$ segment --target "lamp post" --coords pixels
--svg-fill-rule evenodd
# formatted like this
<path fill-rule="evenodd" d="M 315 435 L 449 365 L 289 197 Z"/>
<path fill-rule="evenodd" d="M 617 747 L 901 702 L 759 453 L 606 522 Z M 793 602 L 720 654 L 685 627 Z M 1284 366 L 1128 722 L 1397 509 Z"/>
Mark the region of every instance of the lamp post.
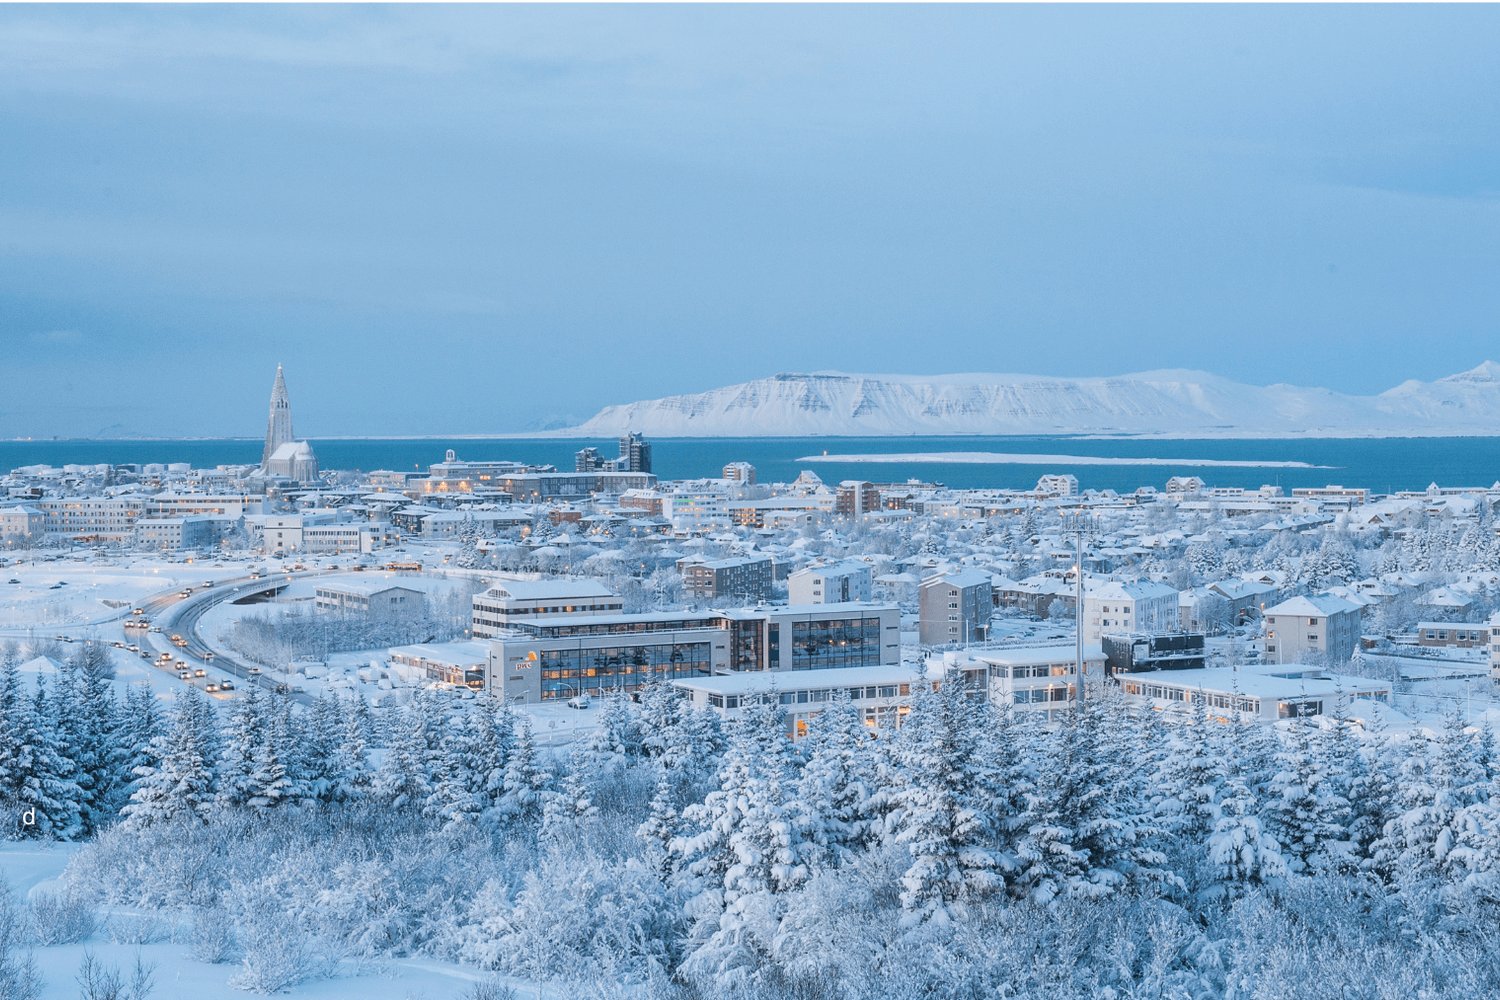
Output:
<path fill-rule="evenodd" d="M 1083 706 L 1086 689 L 1086 679 L 1083 644 L 1084 587 L 1082 562 L 1084 537 L 1095 532 L 1097 528 L 1096 520 L 1092 514 L 1076 513 L 1063 517 L 1063 534 L 1074 536 L 1076 550 L 1075 577 L 1076 590 L 1075 597 L 1075 632 L 1076 654 L 1075 672 L 1077 677 L 1079 708 Z"/>

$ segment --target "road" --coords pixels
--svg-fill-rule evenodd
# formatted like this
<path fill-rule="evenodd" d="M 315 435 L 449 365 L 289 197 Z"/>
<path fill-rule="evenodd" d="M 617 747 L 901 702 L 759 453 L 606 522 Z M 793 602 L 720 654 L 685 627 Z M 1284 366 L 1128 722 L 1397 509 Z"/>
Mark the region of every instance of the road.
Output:
<path fill-rule="evenodd" d="M 188 598 L 171 595 L 162 595 L 164 615 L 152 619 L 169 643 L 171 634 L 179 634 L 186 642 L 186 652 L 204 663 L 209 671 L 220 671 L 240 681 L 257 684 L 264 690 L 274 693 L 279 685 L 277 681 L 259 672 L 253 673 L 251 666 L 227 654 L 215 651 L 201 633 L 199 626 L 202 617 L 210 609 L 227 600 L 237 600 L 257 594 L 279 591 L 295 580 L 341 572 L 337 570 L 313 570 L 291 573 L 279 573 L 263 579 L 233 579 L 196 592 Z M 313 698 L 299 692 L 290 696 L 301 705 L 312 705 Z"/>

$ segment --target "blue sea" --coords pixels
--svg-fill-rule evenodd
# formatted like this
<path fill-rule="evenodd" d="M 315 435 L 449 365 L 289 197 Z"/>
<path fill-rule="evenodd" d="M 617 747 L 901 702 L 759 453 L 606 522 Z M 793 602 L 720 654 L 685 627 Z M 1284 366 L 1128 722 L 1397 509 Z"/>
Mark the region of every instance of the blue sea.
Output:
<path fill-rule="evenodd" d="M 1334 484 L 1367 487 L 1377 492 L 1424 488 L 1433 480 L 1444 486 L 1488 486 L 1500 479 L 1500 437 L 1367 439 L 1229 440 L 1154 440 L 1029 436 L 988 437 L 653 439 L 653 471 L 664 480 L 718 475 L 728 461 L 747 461 L 757 467 L 759 482 L 791 481 L 803 469 L 812 469 L 827 483 L 853 478 L 876 482 L 935 481 L 957 488 L 1030 488 L 1043 473 L 1073 473 L 1083 488 L 1131 491 L 1144 484 L 1159 487 L 1172 475 L 1199 475 L 1208 485 L 1256 487 L 1268 482 L 1285 488 Z M 313 439 L 323 469 L 374 470 L 424 470 L 452 447 L 462 459 L 550 463 L 570 471 L 575 450 L 592 445 L 607 457 L 616 454 L 615 439 Z M 258 439 L 130 441 L 74 440 L 0 442 L 0 470 L 35 464 L 185 462 L 197 467 L 259 462 L 263 441 Z M 889 463 L 798 461 L 825 453 L 833 455 L 973 452 L 1182 461 L 1181 465 L 989 464 L 901 461 Z M 1324 468 L 1202 467 L 1191 462 L 1200 461 L 1295 462 Z"/>

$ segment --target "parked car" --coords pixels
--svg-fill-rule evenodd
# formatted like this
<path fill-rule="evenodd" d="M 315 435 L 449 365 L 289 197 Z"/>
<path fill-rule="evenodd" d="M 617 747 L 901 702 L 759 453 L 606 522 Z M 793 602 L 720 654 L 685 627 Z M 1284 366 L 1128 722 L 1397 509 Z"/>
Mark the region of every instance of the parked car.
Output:
<path fill-rule="evenodd" d="M 568 699 L 566 703 L 568 707 L 576 709 L 587 709 L 592 704 L 588 695 L 580 695 L 572 698 Z"/>

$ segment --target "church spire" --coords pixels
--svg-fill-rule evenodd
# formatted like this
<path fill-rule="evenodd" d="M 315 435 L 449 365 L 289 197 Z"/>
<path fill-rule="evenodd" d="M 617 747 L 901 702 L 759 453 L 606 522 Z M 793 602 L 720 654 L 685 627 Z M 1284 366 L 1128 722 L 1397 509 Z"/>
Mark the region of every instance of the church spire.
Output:
<path fill-rule="evenodd" d="M 270 401 L 268 426 L 262 464 L 263 470 L 279 446 L 294 440 L 288 395 L 283 375 L 282 367 L 278 365 Z"/>

